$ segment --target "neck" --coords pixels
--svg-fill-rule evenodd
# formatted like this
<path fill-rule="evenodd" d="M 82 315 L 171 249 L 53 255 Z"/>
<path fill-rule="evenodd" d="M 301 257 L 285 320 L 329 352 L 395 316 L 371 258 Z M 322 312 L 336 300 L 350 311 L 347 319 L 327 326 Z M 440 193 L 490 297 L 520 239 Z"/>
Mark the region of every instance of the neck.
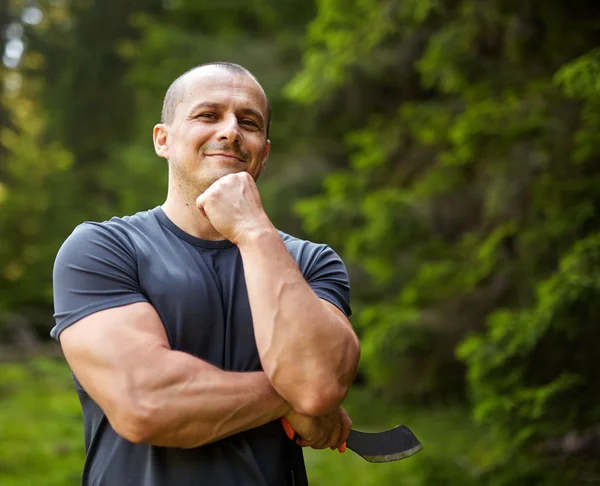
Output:
<path fill-rule="evenodd" d="M 161 206 L 168 218 L 183 231 L 195 237 L 207 240 L 216 241 L 225 239 L 221 234 L 217 232 L 210 222 L 208 218 L 202 214 L 195 204 L 195 198 L 186 197 L 174 190 L 170 184 L 165 203 Z"/>

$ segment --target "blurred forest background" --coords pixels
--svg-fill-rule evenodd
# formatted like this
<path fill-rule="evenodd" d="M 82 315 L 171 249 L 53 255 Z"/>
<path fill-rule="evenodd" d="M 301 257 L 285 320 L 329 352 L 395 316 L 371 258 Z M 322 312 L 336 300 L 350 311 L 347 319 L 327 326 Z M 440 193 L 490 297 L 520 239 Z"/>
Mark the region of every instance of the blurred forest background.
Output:
<path fill-rule="evenodd" d="M 346 261 L 352 278 L 353 321 L 363 344 L 360 374 L 346 404 L 357 429 L 377 430 L 402 423 L 410 426 L 425 446 L 414 458 L 387 465 L 367 464 L 351 453 L 306 450 L 311 485 L 488 486 L 554 486 L 600 484 L 600 397 L 598 351 L 600 340 L 600 4 L 597 0 L 153 0 L 1 0 L 0 9 L 1 50 L 0 163 L 0 485 L 78 485 L 84 454 L 79 404 L 57 345 L 48 339 L 53 320 L 51 269 L 59 246 L 79 222 L 138 212 L 164 202 L 167 167 L 153 152 L 150 131 L 159 118 L 163 94 L 172 79 L 196 64 L 216 60 L 236 61 L 251 70 L 263 84 L 273 104 L 272 151 L 266 172 L 259 184 L 267 211 L 280 230 L 330 244 Z"/>

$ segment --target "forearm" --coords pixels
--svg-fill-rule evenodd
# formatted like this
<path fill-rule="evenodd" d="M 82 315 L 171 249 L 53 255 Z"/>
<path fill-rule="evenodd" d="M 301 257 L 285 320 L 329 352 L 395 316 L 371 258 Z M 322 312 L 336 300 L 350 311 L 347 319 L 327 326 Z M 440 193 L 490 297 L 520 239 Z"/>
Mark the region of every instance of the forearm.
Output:
<path fill-rule="evenodd" d="M 138 441 L 160 446 L 190 448 L 213 442 L 248 429 L 254 428 L 275 420 L 289 412 L 291 408 L 273 388 L 263 372 L 240 373 L 223 371 L 205 362 L 187 354 L 165 349 L 161 356 L 156 357 L 157 367 L 136 382 L 136 406 L 140 414 L 134 435 Z"/>
<path fill-rule="evenodd" d="M 344 397 L 355 375 L 358 361 L 359 347 L 357 338 L 347 321 L 335 312 L 315 294 L 308 284 L 276 231 L 266 231 L 238 243 L 242 256 L 257 345 L 263 367 L 276 391 L 299 412 L 308 415 L 320 415 L 337 407 Z"/>

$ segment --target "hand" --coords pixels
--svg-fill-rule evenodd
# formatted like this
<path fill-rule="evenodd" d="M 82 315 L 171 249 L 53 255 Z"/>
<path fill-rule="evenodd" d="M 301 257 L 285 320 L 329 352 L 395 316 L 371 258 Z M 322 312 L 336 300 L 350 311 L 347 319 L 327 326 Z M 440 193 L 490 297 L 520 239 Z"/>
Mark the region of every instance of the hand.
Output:
<path fill-rule="evenodd" d="M 297 445 L 304 447 L 309 446 L 315 449 L 323 449 L 329 447 L 333 450 L 339 448 L 346 440 L 349 434 L 352 424 L 352 422 L 345 410 L 341 406 L 338 409 L 326 415 L 317 417 L 312 417 L 306 416 L 293 412 L 285 417 L 300 438 L 296 440 Z"/>
<path fill-rule="evenodd" d="M 196 200 L 196 206 L 209 220 L 214 228 L 224 237 L 235 244 L 239 244 L 241 239 L 255 232 L 275 229 L 268 217 L 264 211 L 258 189 L 254 180 L 247 172 L 242 172 L 226 175 L 215 182 L 202 194 Z"/>

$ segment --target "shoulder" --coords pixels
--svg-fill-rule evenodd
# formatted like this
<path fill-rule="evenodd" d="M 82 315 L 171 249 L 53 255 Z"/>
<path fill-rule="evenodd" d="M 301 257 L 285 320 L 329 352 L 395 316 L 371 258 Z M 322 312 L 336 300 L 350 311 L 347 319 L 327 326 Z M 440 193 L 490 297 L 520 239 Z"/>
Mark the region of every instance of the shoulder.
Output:
<path fill-rule="evenodd" d="M 52 277 L 56 325 L 50 334 L 57 339 L 62 330 L 86 316 L 98 311 L 137 302 L 148 301 L 140 286 L 138 270 L 138 256 L 133 240 L 136 231 L 143 231 L 144 224 L 139 217 L 113 218 L 109 221 L 99 222 L 87 221 L 76 227 L 60 248 L 54 263 Z"/>
<path fill-rule="evenodd" d="M 344 267 L 342 259 L 331 247 L 324 243 L 320 243 L 298 238 L 278 230 L 281 237 L 287 249 L 302 271 L 302 273 L 306 276 L 316 269 L 332 264 Z"/>
<path fill-rule="evenodd" d="M 288 250 L 297 262 L 304 261 L 318 257 L 321 253 L 329 248 L 326 244 L 318 243 L 303 239 L 301 239 L 278 230 L 279 234 Z"/>
<path fill-rule="evenodd" d="M 132 246 L 132 240 L 136 238 L 136 234 L 144 234 L 151 226 L 156 224 L 156 220 L 151 211 L 143 211 L 130 216 L 117 217 L 113 217 L 109 220 L 101 221 L 86 221 L 78 225 L 72 232 L 63 244 L 83 243 L 87 242 L 91 243 L 100 240 L 104 240 L 128 246 Z"/>
<path fill-rule="evenodd" d="M 130 215 L 118 217 L 116 216 L 101 222 L 86 221 L 77 227 L 86 231 L 100 233 L 111 234 L 116 236 L 133 238 L 138 233 L 145 233 L 157 225 L 156 217 L 154 214 L 155 210 L 146 210 Z"/>
<path fill-rule="evenodd" d="M 152 224 L 156 224 L 152 211 L 143 211 L 130 216 L 114 217 L 105 221 L 86 221 L 78 225 L 65 240 L 59 249 L 56 260 L 57 263 L 76 260 L 80 258 L 88 258 L 100 255 L 118 255 L 120 259 L 135 260 L 136 256 L 136 247 L 135 240 L 148 231 Z"/>
<path fill-rule="evenodd" d="M 335 305 L 344 312 L 347 316 L 351 316 L 350 297 L 350 284 L 347 270 L 340 256 L 328 245 L 300 239 L 279 231 L 280 235 L 304 277 L 317 296 Z"/>

